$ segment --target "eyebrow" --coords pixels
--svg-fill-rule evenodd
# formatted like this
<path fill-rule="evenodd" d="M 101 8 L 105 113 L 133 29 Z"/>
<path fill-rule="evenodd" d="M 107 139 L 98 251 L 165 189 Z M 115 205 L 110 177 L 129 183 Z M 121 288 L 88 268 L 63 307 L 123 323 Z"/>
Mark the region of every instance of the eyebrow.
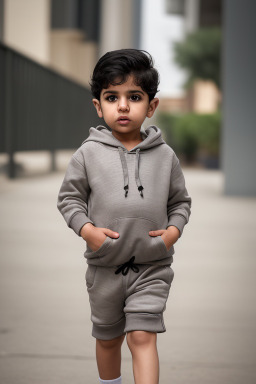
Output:
<path fill-rule="evenodd" d="M 129 90 L 128 93 L 141 93 L 143 96 L 144 94 L 142 91 L 138 90 Z M 114 91 L 110 90 L 108 91 L 106 91 L 102 94 L 104 95 L 108 93 L 114 94 L 118 94 L 118 92 L 113 90 Z"/>

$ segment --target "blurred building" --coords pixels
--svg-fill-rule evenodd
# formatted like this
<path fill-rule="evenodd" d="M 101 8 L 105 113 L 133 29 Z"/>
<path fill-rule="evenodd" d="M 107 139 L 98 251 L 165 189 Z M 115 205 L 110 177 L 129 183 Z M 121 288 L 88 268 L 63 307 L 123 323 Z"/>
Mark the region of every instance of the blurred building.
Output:
<path fill-rule="evenodd" d="M 187 33 L 191 32 L 202 26 L 211 26 L 222 25 L 223 37 L 222 89 L 223 93 L 222 102 L 223 116 L 222 155 L 221 163 L 225 174 L 225 193 L 256 195 L 256 178 L 254 167 L 256 162 L 254 145 L 256 141 L 254 124 L 255 60 L 255 45 L 253 39 L 256 34 L 254 17 L 256 9 L 256 1 L 250 0 L 176 0 L 84 0 L 0 0 L 0 41 L 50 68 L 53 68 L 66 76 L 87 87 L 91 72 L 99 56 L 110 50 L 131 47 L 148 50 L 154 58 L 156 66 L 160 73 L 161 82 L 160 87 L 161 109 L 171 111 L 181 111 L 212 112 L 216 109 L 220 100 L 220 95 L 212 82 L 197 81 L 190 93 L 186 94 L 182 87 L 186 74 L 174 63 L 172 46 L 175 41 L 181 41 Z"/>
<path fill-rule="evenodd" d="M 213 113 L 218 107 L 220 96 L 219 91 L 213 82 L 209 81 L 196 81 L 191 89 L 188 93 L 183 87 L 186 77 L 186 73 L 174 62 L 173 47 L 173 43 L 182 41 L 186 35 L 193 32 L 201 27 L 214 26 L 221 26 L 221 0 L 159 0 L 157 8 L 154 0 L 142 0 L 141 35 L 141 40 L 140 44 L 141 48 L 148 50 L 155 58 L 156 66 L 159 70 L 162 81 L 160 85 L 160 91 L 159 95 L 161 99 L 159 110 L 170 112 L 181 112 L 194 111 L 200 113 Z"/>
<path fill-rule="evenodd" d="M 35 60 L 56 70 L 88 87 L 88 81 L 93 68 L 97 60 L 101 55 L 109 50 L 125 47 L 138 47 L 139 32 L 136 28 L 140 23 L 140 11 L 141 1 L 113 0 L 102 1 L 98 0 L 11 0 L 0 0 L 0 17 L 1 33 L 0 38 L 4 43 Z"/>
<path fill-rule="evenodd" d="M 159 95 L 162 100 L 160 107 L 164 110 L 173 111 L 182 111 L 191 110 L 209 112 L 216 108 L 217 92 L 214 85 L 209 82 L 197 82 L 189 95 L 185 92 L 182 85 L 186 75 L 174 61 L 172 47 L 174 42 L 183 40 L 184 36 L 201 26 L 221 24 L 221 0 L 159 0 L 156 7 L 156 0 L 36 0 L 0 0 L 1 12 L 1 38 L 8 46 L 12 47 L 34 59 L 87 86 L 93 68 L 99 56 L 110 50 L 133 47 L 148 50 L 154 58 L 162 80 Z"/>
<path fill-rule="evenodd" d="M 222 142 L 222 167 L 225 176 L 224 191 L 227 195 L 256 196 L 256 153 L 255 149 L 256 139 L 255 116 L 255 101 L 256 79 L 255 73 L 256 63 L 256 51 L 254 39 L 256 35 L 256 25 L 255 21 L 256 9 L 256 2 L 253 0 L 242 1 L 238 0 L 224 0 L 224 9 L 222 65 L 222 77 L 223 99 L 222 109 L 223 117 Z"/>

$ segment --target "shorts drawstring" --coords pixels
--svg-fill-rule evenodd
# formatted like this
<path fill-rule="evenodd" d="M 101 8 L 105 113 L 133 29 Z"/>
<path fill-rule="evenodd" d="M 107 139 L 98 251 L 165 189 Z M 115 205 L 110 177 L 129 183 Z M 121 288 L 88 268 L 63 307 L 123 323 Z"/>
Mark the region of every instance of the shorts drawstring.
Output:
<path fill-rule="evenodd" d="M 133 263 L 135 259 L 135 256 L 132 256 L 129 261 L 125 263 L 118 267 L 118 268 L 115 272 L 115 274 L 119 274 L 121 271 L 124 276 L 127 275 L 128 272 L 130 268 L 136 273 L 140 272 L 139 271 L 139 269 L 137 265 Z"/>

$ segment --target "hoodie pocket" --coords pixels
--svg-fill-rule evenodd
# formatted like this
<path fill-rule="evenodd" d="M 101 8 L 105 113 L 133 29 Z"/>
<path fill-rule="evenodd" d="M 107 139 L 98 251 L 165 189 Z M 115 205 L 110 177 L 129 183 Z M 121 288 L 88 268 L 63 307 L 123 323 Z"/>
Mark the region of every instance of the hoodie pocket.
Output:
<path fill-rule="evenodd" d="M 98 260 L 98 257 L 106 253 L 107 248 L 110 246 L 111 242 L 112 239 L 108 236 L 106 238 L 100 247 L 100 248 L 95 251 L 90 250 L 90 249 L 87 245 L 87 250 L 84 254 L 84 256 L 88 259 L 92 260 L 94 259 Z M 89 248 L 89 252 L 88 250 Z"/>
<path fill-rule="evenodd" d="M 153 220 L 142 217 L 118 217 L 108 223 L 106 227 L 120 234 L 118 239 L 107 237 L 100 248 L 96 251 L 89 254 L 91 259 L 93 257 L 98 257 L 101 265 L 116 266 L 125 263 L 133 256 L 135 256 L 135 263 L 148 263 L 165 258 L 168 252 L 163 240 L 160 236 L 154 237 L 149 235 L 149 231 L 159 229 L 157 223 Z"/>
<path fill-rule="evenodd" d="M 160 236 L 156 236 L 155 239 L 159 244 L 160 247 L 162 247 L 163 253 L 169 252 L 166 246 L 162 237 Z"/>

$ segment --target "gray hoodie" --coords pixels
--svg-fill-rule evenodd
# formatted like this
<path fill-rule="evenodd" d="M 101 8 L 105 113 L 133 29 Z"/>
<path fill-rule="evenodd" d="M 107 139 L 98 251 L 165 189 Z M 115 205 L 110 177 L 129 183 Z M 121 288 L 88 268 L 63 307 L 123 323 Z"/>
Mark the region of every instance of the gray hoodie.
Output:
<path fill-rule="evenodd" d="M 152 237 L 147 233 L 152 230 L 165 229 L 171 225 L 176 226 L 179 230 L 181 235 L 190 215 L 191 201 L 185 186 L 185 182 L 178 158 L 170 146 L 163 140 L 160 128 L 151 125 L 147 129 L 141 128 L 141 134 L 143 141 L 129 151 L 120 141 L 113 136 L 111 130 L 103 126 L 98 126 L 90 128 L 88 137 L 72 156 L 67 168 L 65 176 L 59 192 L 57 206 L 68 226 L 74 230 L 76 234 L 80 236 L 80 230 L 88 221 L 97 227 L 105 227 L 119 233 L 119 238 L 115 239 L 107 236 L 100 248 L 93 252 L 88 245 L 84 254 L 88 263 L 100 266 L 118 266 L 126 262 L 134 255 L 134 263 L 145 264 L 170 265 L 173 261 L 174 247 L 167 249 L 161 236 Z"/>

